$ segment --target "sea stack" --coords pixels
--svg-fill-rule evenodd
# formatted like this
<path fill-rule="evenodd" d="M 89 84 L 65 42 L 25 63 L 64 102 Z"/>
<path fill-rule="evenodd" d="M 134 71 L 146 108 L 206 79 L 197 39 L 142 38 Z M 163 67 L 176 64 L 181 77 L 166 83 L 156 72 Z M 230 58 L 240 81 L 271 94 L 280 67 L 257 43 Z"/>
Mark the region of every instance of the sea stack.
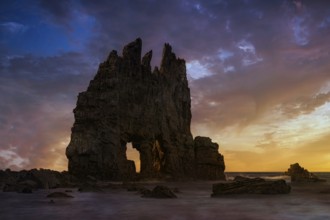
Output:
<path fill-rule="evenodd" d="M 76 107 L 74 111 L 75 121 L 72 129 L 71 140 L 66 150 L 66 154 L 69 160 L 69 172 L 77 177 L 92 176 L 99 179 L 114 180 L 129 180 L 137 177 L 134 162 L 126 159 L 127 142 L 131 144 L 140 154 L 141 169 L 139 178 L 203 179 L 225 179 L 224 172 L 225 167 L 223 157 L 218 151 L 218 144 L 212 143 L 210 138 L 205 139 L 197 138 L 197 142 L 194 142 L 190 129 L 191 119 L 191 106 L 190 91 L 186 74 L 185 60 L 176 57 L 169 44 L 165 44 L 160 68 L 151 69 L 150 63 L 152 56 L 152 51 L 145 54 L 141 59 L 142 42 L 139 38 L 124 47 L 121 57 L 113 50 L 104 62 L 100 64 L 97 73 L 85 91 L 79 94 Z M 207 152 L 206 159 L 199 152 Z"/>
<path fill-rule="evenodd" d="M 287 175 L 291 177 L 291 181 L 294 182 L 324 182 L 327 180 L 321 179 L 314 174 L 310 172 L 306 169 L 300 166 L 299 163 L 294 163 L 296 164 L 291 164 L 289 169 L 285 173 L 285 175 Z"/>

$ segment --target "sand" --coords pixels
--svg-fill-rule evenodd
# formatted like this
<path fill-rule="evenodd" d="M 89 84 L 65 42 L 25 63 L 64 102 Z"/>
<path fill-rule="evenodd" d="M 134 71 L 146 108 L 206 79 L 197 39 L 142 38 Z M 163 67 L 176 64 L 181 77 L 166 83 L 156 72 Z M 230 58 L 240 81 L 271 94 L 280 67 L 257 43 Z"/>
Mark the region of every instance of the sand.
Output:
<path fill-rule="evenodd" d="M 197 182 L 189 183 L 149 183 L 146 188 L 151 188 L 157 184 L 167 185 L 166 186 L 179 188 L 181 192 L 177 194 L 178 199 L 163 199 L 141 198 L 137 192 L 129 192 L 123 189 L 111 190 L 104 192 L 89 192 L 81 193 L 74 189 L 70 194 L 75 198 L 52 198 L 53 202 L 45 196 L 51 192 L 60 191 L 64 192 L 65 189 L 43 190 L 39 190 L 31 194 L 8 193 L 0 193 L 0 220 L 19 219 L 41 219 L 45 220 L 58 219 L 90 219 L 94 220 L 101 219 L 174 219 L 178 220 L 185 219 L 242 219 L 246 220 L 297 219 L 330 220 L 330 183 L 322 183 L 292 184 L 292 193 L 285 195 L 234 195 L 215 198 L 210 197 L 213 182 Z"/>

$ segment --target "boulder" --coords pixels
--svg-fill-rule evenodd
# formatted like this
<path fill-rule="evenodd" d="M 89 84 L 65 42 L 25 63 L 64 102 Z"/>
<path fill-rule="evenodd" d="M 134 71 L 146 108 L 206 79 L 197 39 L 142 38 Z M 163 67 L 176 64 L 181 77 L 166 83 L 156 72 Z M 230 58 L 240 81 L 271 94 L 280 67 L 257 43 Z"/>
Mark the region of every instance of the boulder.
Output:
<path fill-rule="evenodd" d="M 22 190 L 18 192 L 22 193 L 32 193 L 32 189 L 28 187 L 25 187 L 21 189 Z"/>
<path fill-rule="evenodd" d="M 20 192 L 23 187 L 24 186 L 21 186 L 17 184 L 4 184 L 4 185 L 2 189 L 3 192 Z"/>
<path fill-rule="evenodd" d="M 309 172 L 307 169 L 305 169 L 298 164 L 300 163 L 294 163 L 296 164 L 291 164 L 289 169 L 285 173 L 285 175 L 287 175 L 291 177 L 291 181 L 294 182 L 324 182 L 327 180 L 321 179 L 314 174 Z"/>
<path fill-rule="evenodd" d="M 148 197 L 148 195 L 151 195 L 151 190 L 150 190 L 147 188 L 142 186 L 142 188 L 141 186 L 138 190 L 138 194 L 139 192 L 142 196 L 143 197 Z"/>
<path fill-rule="evenodd" d="M 152 191 L 144 189 L 143 191 L 139 191 L 142 193 L 142 197 L 151 198 L 177 198 L 177 197 L 171 189 L 165 186 L 157 185 Z"/>
<path fill-rule="evenodd" d="M 48 193 L 47 198 L 72 198 L 74 197 L 66 193 L 62 192 L 53 192 L 49 194 Z"/>
<path fill-rule="evenodd" d="M 254 178 L 236 177 L 234 181 L 213 184 L 213 190 L 212 197 L 217 197 L 225 195 L 236 194 L 288 194 L 292 188 L 283 180 L 278 180 L 270 181 L 260 178 Z"/>
<path fill-rule="evenodd" d="M 101 186 L 99 184 L 93 183 L 84 182 L 84 183 L 79 184 L 78 191 L 81 192 L 104 192 L 105 185 Z"/>

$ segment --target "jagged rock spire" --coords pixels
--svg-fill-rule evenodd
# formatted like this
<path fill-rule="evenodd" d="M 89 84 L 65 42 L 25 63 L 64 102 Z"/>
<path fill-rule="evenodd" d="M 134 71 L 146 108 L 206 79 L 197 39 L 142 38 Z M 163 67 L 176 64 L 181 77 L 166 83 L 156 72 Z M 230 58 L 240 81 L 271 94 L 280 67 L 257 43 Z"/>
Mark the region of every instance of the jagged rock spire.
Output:
<path fill-rule="evenodd" d="M 85 91 L 79 94 L 76 108 L 74 110 L 75 122 L 72 129 L 71 140 L 65 152 L 69 160 L 69 172 L 75 175 L 82 176 L 90 175 L 99 178 L 113 180 L 131 179 L 136 177 L 136 169 L 133 161 L 127 160 L 126 153 L 126 144 L 130 142 L 140 152 L 141 167 L 140 178 L 192 178 L 199 177 L 208 179 L 205 175 L 201 176 L 196 171 L 197 167 L 208 170 L 209 180 L 223 178 L 224 163 L 210 139 L 195 144 L 190 130 L 191 116 L 191 110 L 190 92 L 186 75 L 185 60 L 177 59 L 169 44 L 165 44 L 160 68 L 160 72 L 156 67 L 152 74 L 150 64 L 152 57 L 152 51 L 145 54 L 141 61 L 142 40 L 139 38 L 124 47 L 122 57 L 118 55 L 116 51 L 112 51 L 105 62 L 101 63 L 98 72 Z M 207 163 L 196 161 L 196 152 L 199 158 L 203 158 L 203 152 L 212 157 L 201 159 Z M 214 158 L 221 161 L 214 162 Z"/>

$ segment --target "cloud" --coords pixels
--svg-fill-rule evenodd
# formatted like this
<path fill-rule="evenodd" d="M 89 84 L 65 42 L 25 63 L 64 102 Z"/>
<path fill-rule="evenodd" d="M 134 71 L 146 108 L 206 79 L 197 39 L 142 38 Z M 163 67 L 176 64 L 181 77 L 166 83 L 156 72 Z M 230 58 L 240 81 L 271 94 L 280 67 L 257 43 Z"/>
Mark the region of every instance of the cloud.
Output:
<path fill-rule="evenodd" d="M 18 155 L 14 151 L 10 150 L 1 150 L 0 148 L 0 156 L 1 160 L 0 164 L 0 168 L 18 169 L 22 169 L 23 168 L 29 164 L 29 160 L 25 158 L 23 158 Z"/>
<path fill-rule="evenodd" d="M 74 9 L 77 8 L 78 4 L 74 1 L 70 0 L 66 1 L 61 1 L 43 0 L 39 0 L 37 1 L 41 9 L 43 9 L 45 14 L 43 15 L 46 17 L 50 17 L 54 22 L 67 26 L 74 17 L 73 16 Z"/>
<path fill-rule="evenodd" d="M 234 56 L 234 53 L 231 51 L 223 49 L 220 49 L 218 55 L 221 61 L 224 62 Z"/>
<path fill-rule="evenodd" d="M 297 16 L 292 19 L 292 24 L 293 22 L 292 28 L 294 36 L 295 41 L 297 45 L 304 46 L 308 44 L 309 42 L 309 36 L 310 34 L 307 25 L 304 23 L 306 22 L 306 18 L 305 17 Z"/>
<path fill-rule="evenodd" d="M 272 148 L 276 148 L 278 144 L 275 142 L 273 136 L 275 132 L 269 132 L 271 133 L 266 133 L 265 132 L 264 137 L 262 140 L 258 141 L 259 143 L 254 147 L 263 149 Z"/>
<path fill-rule="evenodd" d="M 320 28 L 325 29 L 329 27 L 330 25 L 330 15 L 329 17 L 325 17 L 321 22 L 319 25 Z"/>
<path fill-rule="evenodd" d="M 2 101 L 0 104 L 0 136 L 2 137 L 0 141 L 1 157 L 4 159 L 1 165 L 0 170 L 9 167 L 18 169 L 39 167 L 50 168 L 55 168 L 61 170 L 66 169 L 66 164 L 65 149 L 68 143 L 70 135 L 70 129 L 73 123 L 73 115 L 72 110 L 76 101 L 76 97 L 78 93 L 87 87 L 89 80 L 96 71 L 93 61 L 81 54 L 77 53 L 66 53 L 61 55 L 50 57 L 20 56 L 9 59 L 7 65 L 2 67 L 2 72 L 0 80 L 0 98 Z"/>
<path fill-rule="evenodd" d="M 28 28 L 29 27 L 20 23 L 14 22 L 4 22 L 0 24 L 1 29 L 10 33 L 14 34 L 18 33 L 22 33 L 26 31 L 27 31 Z"/>
<path fill-rule="evenodd" d="M 225 66 L 224 69 L 225 74 L 226 73 L 230 72 L 234 72 L 235 71 L 235 67 L 233 66 Z"/>
<path fill-rule="evenodd" d="M 226 164 L 227 171 L 271 171 L 277 171 L 284 172 L 289 168 L 290 164 L 297 163 L 297 162 L 310 171 L 316 172 L 317 171 L 328 171 L 330 154 L 329 150 L 330 132 L 318 140 L 307 143 L 299 143 L 298 147 L 294 149 L 286 148 L 277 148 L 271 147 L 263 148 L 264 150 L 260 152 L 252 151 L 245 151 L 229 150 L 223 151 L 225 156 Z"/>
<path fill-rule="evenodd" d="M 202 78 L 204 77 L 213 75 L 213 73 L 209 70 L 206 65 L 201 63 L 197 60 L 192 60 L 186 64 L 187 70 L 187 75 L 193 79 L 197 79 Z"/>
<path fill-rule="evenodd" d="M 129 1 L 129 4 L 123 4 L 119 2 L 110 2 L 105 1 L 95 4 L 89 1 L 82 1 L 81 4 L 85 13 L 93 17 L 97 20 L 97 35 L 95 40 L 91 45 L 96 53 L 107 53 L 104 47 L 100 48 L 100 45 L 94 42 L 102 42 L 108 45 L 112 45 L 117 50 L 124 44 L 134 39 L 139 36 L 144 40 L 146 51 L 150 49 L 154 49 L 155 59 L 154 64 L 158 65 L 162 47 L 158 44 L 162 42 L 170 42 L 179 56 L 182 56 L 189 61 L 194 60 L 199 60 L 206 55 L 210 56 L 216 53 L 219 48 L 223 48 L 228 45 L 233 47 L 233 40 L 238 41 L 251 32 L 251 29 L 257 26 L 268 27 L 273 15 L 269 13 L 265 13 L 265 21 L 259 19 L 257 24 L 255 15 L 250 13 L 249 9 L 253 9 L 255 5 L 245 5 L 248 9 L 242 8 L 240 4 L 228 1 L 210 1 L 206 2 L 200 1 L 191 2 L 187 1 L 166 1 L 166 2 L 148 1 L 144 4 L 134 1 Z M 276 6 L 266 10 L 279 10 Z M 267 38 L 260 37 L 259 41 L 266 41 Z M 264 35 L 272 34 L 267 31 L 263 31 Z"/>
<path fill-rule="evenodd" d="M 242 62 L 243 66 L 249 66 L 257 63 L 262 61 L 263 59 L 257 55 L 255 47 L 253 44 L 245 39 L 241 39 L 237 44 L 238 49 L 239 49 L 244 52 L 242 53 L 243 57 Z"/>
<path fill-rule="evenodd" d="M 140 1 L 107 1 L 72 0 L 68 1 L 41 1 L 24 3 L 24 9 L 16 13 L 17 5 L 11 1 L 1 4 L 9 8 L 1 18 L 1 30 L 7 33 L 4 39 L 0 39 L 0 100 L 0 148 L 4 155 L 27 159 L 27 167 L 42 166 L 64 168 L 66 161 L 64 151 L 73 121 L 72 111 L 79 91 L 85 90 L 97 67 L 98 63 L 104 59 L 112 49 L 121 50 L 124 45 L 138 37 L 143 39 L 143 51 L 154 50 L 153 65 L 159 65 L 163 42 L 170 42 L 177 56 L 186 59 L 192 98 L 192 133 L 209 136 L 222 144 L 225 157 L 242 167 L 258 168 L 258 163 L 250 164 L 254 161 L 265 163 L 265 170 L 277 166 L 275 161 L 266 161 L 266 156 L 278 155 L 278 164 L 282 160 L 286 163 L 293 158 L 294 151 L 282 147 L 287 143 L 297 143 L 302 134 L 293 133 L 307 128 L 309 136 L 302 140 L 318 139 L 328 133 L 328 127 L 321 123 L 328 111 L 329 92 L 327 88 L 330 81 L 328 60 L 330 47 L 328 36 L 330 31 L 328 4 L 324 1 L 266 1 L 262 0 L 246 1 L 213 0 L 207 1 L 156 1 L 152 0 Z M 37 31 L 53 31 L 55 40 L 49 41 L 50 34 L 33 35 L 32 29 L 38 27 L 40 20 L 44 28 Z M 46 52 L 56 44 L 62 44 L 66 53 L 56 51 L 52 56 L 45 56 Z M 38 56 L 30 47 L 37 48 L 46 45 Z M 19 38 L 18 33 L 23 33 L 25 38 Z M 24 51 L 21 46 L 31 46 Z M 288 156 L 279 154 L 288 151 Z M 315 128 L 306 125 L 311 123 Z M 76 44 L 84 46 L 73 47 Z"/>
<path fill-rule="evenodd" d="M 304 6 L 302 1 L 300 0 L 293 0 L 293 2 L 296 8 L 297 12 L 301 12 L 303 10 Z"/>
<path fill-rule="evenodd" d="M 287 103 L 283 103 L 281 107 L 282 112 L 287 116 L 292 117 L 303 114 L 308 114 L 312 112 L 317 108 L 323 105 L 328 102 L 330 102 L 330 92 L 326 93 L 322 93 L 307 97 L 297 97 L 297 99 L 289 102 Z"/>
<path fill-rule="evenodd" d="M 255 48 L 252 43 L 249 42 L 244 39 L 242 40 L 237 43 L 237 47 L 242 50 L 246 53 L 250 53 L 255 54 Z"/>

